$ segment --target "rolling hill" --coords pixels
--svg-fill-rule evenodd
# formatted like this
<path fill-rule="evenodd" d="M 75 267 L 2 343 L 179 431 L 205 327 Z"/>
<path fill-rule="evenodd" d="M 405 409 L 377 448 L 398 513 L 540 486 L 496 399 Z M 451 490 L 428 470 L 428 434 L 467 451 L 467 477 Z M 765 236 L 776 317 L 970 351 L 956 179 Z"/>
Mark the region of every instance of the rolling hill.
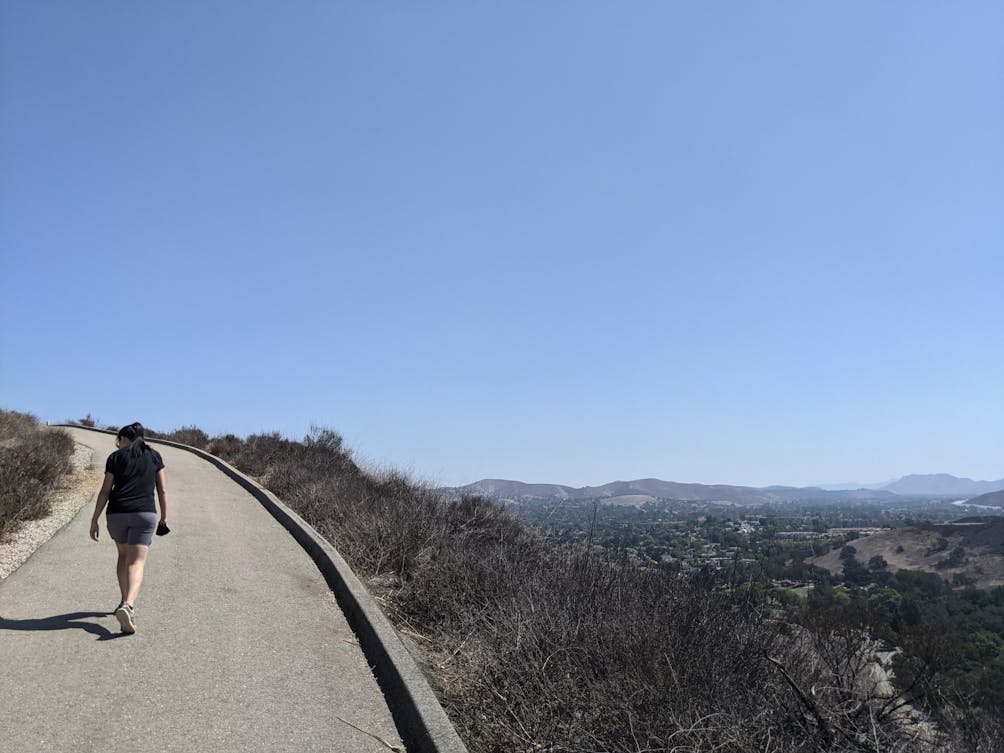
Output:
<path fill-rule="evenodd" d="M 965 504 L 980 507 L 997 508 L 1004 509 L 1004 490 L 981 495 L 967 500 Z"/>
<path fill-rule="evenodd" d="M 969 580 L 977 587 L 986 588 L 1004 585 L 1004 517 L 971 517 L 944 524 L 915 526 L 883 531 L 851 541 L 857 561 L 866 566 L 872 557 L 879 555 L 885 559 L 890 570 L 917 570 L 935 573 L 950 581 L 958 574 Z M 824 555 L 806 561 L 828 570 L 835 575 L 841 575 L 843 566 L 840 557 L 840 550 L 834 550 Z M 953 553 L 960 548 L 961 552 L 954 557 L 958 561 L 953 564 Z"/>
<path fill-rule="evenodd" d="M 598 486 L 574 487 L 552 484 L 530 484 L 512 480 L 486 479 L 464 486 L 440 490 L 447 496 L 457 497 L 469 494 L 485 496 L 502 501 L 517 502 L 524 500 L 587 500 L 600 499 L 613 504 L 636 503 L 640 498 L 729 503 L 739 505 L 751 505 L 805 502 L 891 501 L 897 498 L 895 494 L 881 490 L 861 490 L 829 491 L 816 487 L 797 487 L 773 486 L 761 488 L 738 486 L 671 482 L 650 478 L 631 481 L 617 481 Z"/>
<path fill-rule="evenodd" d="M 532 483 L 501 479 L 485 479 L 464 486 L 439 489 L 444 496 L 454 498 L 466 495 L 479 495 L 502 501 L 517 502 L 524 500 L 603 500 L 613 504 L 636 503 L 643 498 L 729 503 L 739 505 L 756 505 L 798 502 L 806 503 L 893 502 L 903 498 L 962 499 L 1004 489 L 1004 479 L 996 481 L 975 481 L 946 474 L 907 475 L 880 488 L 873 486 L 859 489 L 779 486 L 755 487 L 716 484 L 682 483 L 650 478 L 627 481 L 616 481 L 597 486 L 574 487 L 560 484 Z"/>

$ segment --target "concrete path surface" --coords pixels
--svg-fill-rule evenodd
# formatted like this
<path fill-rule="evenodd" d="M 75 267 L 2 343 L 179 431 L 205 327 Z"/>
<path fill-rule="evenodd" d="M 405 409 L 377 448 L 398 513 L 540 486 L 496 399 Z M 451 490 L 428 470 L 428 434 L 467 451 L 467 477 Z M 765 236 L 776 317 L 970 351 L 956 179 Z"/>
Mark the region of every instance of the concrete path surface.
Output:
<path fill-rule="evenodd" d="M 114 571 L 116 552 L 102 521 L 100 542 L 88 538 L 92 503 L 0 585 L 0 749 L 5 753 L 169 752 L 376 753 L 401 745 L 391 714 L 352 632 L 313 561 L 254 498 L 208 462 L 183 450 L 157 445 L 166 465 L 171 535 L 154 539 L 136 609 L 138 633 L 124 637 L 112 612 L 120 598 Z M 99 468 L 114 447 L 113 436 L 69 429 L 76 442 L 92 447 Z"/>

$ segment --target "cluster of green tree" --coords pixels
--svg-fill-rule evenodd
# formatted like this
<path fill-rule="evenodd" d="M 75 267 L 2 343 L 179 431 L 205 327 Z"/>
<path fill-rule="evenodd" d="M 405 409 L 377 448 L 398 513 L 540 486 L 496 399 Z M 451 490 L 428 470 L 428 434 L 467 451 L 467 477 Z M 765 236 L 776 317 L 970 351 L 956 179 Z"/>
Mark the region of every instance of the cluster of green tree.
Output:
<path fill-rule="evenodd" d="M 825 554 L 832 548 L 841 544 L 847 537 L 839 537 L 835 540 L 827 539 L 818 539 L 810 541 L 789 541 L 765 540 L 758 543 L 752 550 L 756 561 L 755 567 L 747 568 L 749 573 L 769 581 L 788 580 L 807 582 L 820 577 L 820 568 L 804 560 Z"/>
<path fill-rule="evenodd" d="M 804 605 L 800 607 L 790 596 L 785 600 L 792 611 L 806 614 L 838 606 L 867 610 L 871 632 L 876 637 L 901 649 L 894 662 L 895 679 L 901 690 L 920 687 L 923 678 L 935 672 L 939 679 L 936 688 L 924 690 L 922 701 L 936 714 L 945 706 L 972 705 L 1004 722 L 1004 587 L 987 590 L 954 587 L 936 574 L 906 570 L 890 573 L 882 557 L 873 557 L 866 567 L 853 559 L 853 546 L 847 545 L 840 552 L 844 563 L 844 585 L 836 588 L 829 573 L 821 570 L 815 573 L 814 584 Z"/>

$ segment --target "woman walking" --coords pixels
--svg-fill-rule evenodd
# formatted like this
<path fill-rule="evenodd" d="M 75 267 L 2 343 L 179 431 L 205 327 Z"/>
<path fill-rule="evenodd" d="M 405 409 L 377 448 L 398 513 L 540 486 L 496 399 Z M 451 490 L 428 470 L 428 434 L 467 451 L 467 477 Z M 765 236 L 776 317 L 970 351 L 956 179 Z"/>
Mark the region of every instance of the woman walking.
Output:
<path fill-rule="evenodd" d="M 115 542 L 118 552 L 116 571 L 121 593 L 121 601 L 114 613 L 124 633 L 135 633 L 136 627 L 134 607 L 143 577 L 146 558 L 155 532 L 161 525 L 166 530 L 167 514 L 167 499 L 163 461 L 160 455 L 144 441 L 143 426 L 137 422 L 120 428 L 116 438 L 117 450 L 109 455 L 106 462 L 104 481 L 99 492 L 90 529 L 91 539 L 99 541 L 99 516 L 107 503 L 106 525 L 110 536 Z M 160 506 L 159 524 L 154 499 L 155 488 Z"/>

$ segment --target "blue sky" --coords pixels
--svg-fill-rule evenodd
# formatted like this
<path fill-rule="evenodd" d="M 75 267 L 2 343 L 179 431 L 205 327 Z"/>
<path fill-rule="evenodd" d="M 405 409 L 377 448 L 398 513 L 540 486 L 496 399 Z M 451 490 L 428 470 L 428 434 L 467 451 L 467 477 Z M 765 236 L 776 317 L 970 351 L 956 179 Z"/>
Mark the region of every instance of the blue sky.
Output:
<path fill-rule="evenodd" d="M 999 3 L 639 3 L 34 2 L 0 5 L 0 405 L 55 421 L 91 413 L 107 425 L 137 420 L 165 430 L 195 423 L 211 433 L 274 430 L 299 438 L 314 424 L 336 429 L 368 464 L 396 466 L 438 483 L 459 484 L 490 477 L 579 485 L 638 478 L 762 485 L 884 480 L 908 473 L 946 472 L 983 479 L 1004 477 L 1004 7 Z"/>

